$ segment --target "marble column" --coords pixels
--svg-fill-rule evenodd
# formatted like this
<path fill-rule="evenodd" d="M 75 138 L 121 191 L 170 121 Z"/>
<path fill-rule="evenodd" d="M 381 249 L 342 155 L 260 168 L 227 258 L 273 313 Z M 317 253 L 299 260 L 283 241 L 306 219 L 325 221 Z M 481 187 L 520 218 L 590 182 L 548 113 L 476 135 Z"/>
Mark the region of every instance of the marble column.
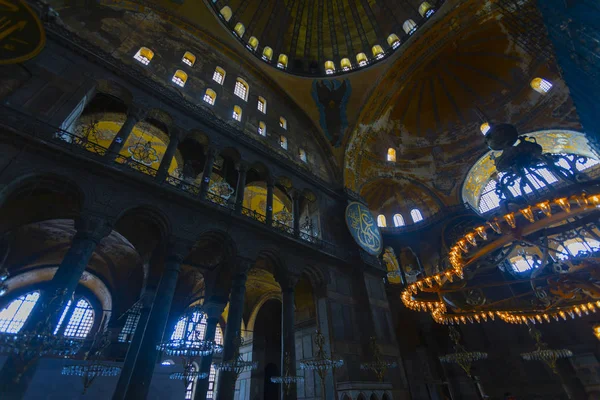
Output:
<path fill-rule="evenodd" d="M 267 181 L 267 196 L 266 217 L 266 224 L 271 227 L 273 220 L 273 200 L 274 184 L 271 180 Z"/>
<path fill-rule="evenodd" d="M 214 340 L 216 335 L 216 329 L 225 306 L 226 302 L 210 299 L 203 305 L 203 309 L 206 314 L 207 322 L 206 320 L 205 340 Z M 194 400 L 205 400 L 209 386 L 209 378 L 204 379 L 199 379 L 197 382 L 194 396 Z M 201 358 L 199 372 L 209 374 L 211 365 L 212 364 L 213 354 Z"/>
<path fill-rule="evenodd" d="M 112 399 L 115 400 L 120 400 L 124 399 L 126 391 L 130 381 L 143 337 L 148 320 L 155 295 L 155 290 L 147 290 L 142 299 L 142 307 L 140 311 L 140 315 L 133 337 L 129 345 L 123 366 Z"/>
<path fill-rule="evenodd" d="M 300 230 L 300 202 L 301 194 L 297 191 L 295 191 L 293 195 L 293 224 L 294 234 L 295 236 L 299 236 Z"/>
<path fill-rule="evenodd" d="M 168 176 L 168 171 L 180 141 L 179 133 L 176 128 L 172 130 L 168 145 L 166 149 L 160 164 L 156 175 L 155 180 L 159 182 L 163 182 Z"/>
<path fill-rule="evenodd" d="M 168 247 L 163 272 L 146 325 L 130 379 L 123 398 L 127 400 L 139 400 L 147 397 L 153 372 L 156 364 L 158 353 L 157 346 L 161 341 L 167 322 L 182 262 L 191 247 L 188 242 L 173 238 Z"/>
<path fill-rule="evenodd" d="M 249 264 L 247 261 L 242 261 L 245 265 L 239 269 L 235 276 L 233 277 L 231 291 L 228 317 L 224 340 L 223 361 L 229 361 L 233 359 L 239 344 L 237 339 L 240 335 L 241 324 L 242 320 L 246 286 L 247 272 Z M 235 391 L 235 375 L 231 372 L 221 370 L 218 385 L 217 396 L 217 400 L 233 400 Z"/>
<path fill-rule="evenodd" d="M 287 368 L 290 375 L 296 375 L 295 331 L 295 285 L 298 279 L 288 278 L 284 282 L 280 282 L 282 289 L 282 323 L 281 330 L 282 334 L 281 371 L 281 376 L 285 375 Z M 281 385 L 281 398 L 284 400 L 296 400 L 297 396 L 297 385 L 293 383 L 287 392 L 284 385 Z M 286 354 L 289 358 L 287 366 L 286 364 Z"/>
<path fill-rule="evenodd" d="M 76 232 L 70 247 L 57 270 L 47 289 L 43 291 L 21 332 L 40 332 L 47 329 L 53 331 L 57 324 L 62 310 L 73 294 L 99 242 L 112 231 L 109 222 L 105 217 L 91 214 L 84 214 L 75 223 Z M 0 391 L 2 399 L 12 400 L 23 399 L 37 368 L 37 358 L 22 358 L 15 356 L 9 356 L 0 371 Z"/>
<path fill-rule="evenodd" d="M 238 168 L 238 180 L 237 184 L 236 193 L 235 212 L 238 214 L 241 214 L 243 205 L 244 195 L 245 186 L 248 167 L 245 163 L 239 163 Z"/>
<path fill-rule="evenodd" d="M 212 173 L 213 167 L 217 153 L 217 148 L 211 147 L 207 150 L 206 159 L 203 172 L 201 185 L 200 190 L 200 198 L 203 199 L 205 198 L 208 191 L 211 177 Z"/>
<path fill-rule="evenodd" d="M 114 161 L 117 157 L 128 139 L 133 129 L 137 123 L 145 117 L 145 111 L 136 106 L 132 105 L 129 109 L 124 123 L 119 130 L 117 134 L 113 139 L 105 155 L 110 161 Z"/>

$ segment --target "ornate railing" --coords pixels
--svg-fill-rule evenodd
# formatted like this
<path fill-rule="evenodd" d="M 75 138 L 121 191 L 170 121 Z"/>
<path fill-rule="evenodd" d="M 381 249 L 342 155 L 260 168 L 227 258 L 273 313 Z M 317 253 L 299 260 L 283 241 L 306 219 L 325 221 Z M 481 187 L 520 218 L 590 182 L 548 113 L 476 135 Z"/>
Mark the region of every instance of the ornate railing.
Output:
<path fill-rule="evenodd" d="M 200 196 L 200 186 L 199 186 L 186 182 L 185 181 L 169 175 L 166 179 L 166 182 L 171 185 L 178 189 L 190 194 L 194 196 Z"/>
<path fill-rule="evenodd" d="M 229 204 L 228 199 L 226 199 L 216 194 L 210 192 L 206 192 L 206 200 L 212 203 L 230 209 L 234 208 L 233 207 L 233 205 Z"/>
<path fill-rule="evenodd" d="M 266 215 L 264 215 L 256 211 L 243 207 L 242 206 L 241 213 L 242 215 L 253 219 L 262 223 L 266 223 Z"/>
<path fill-rule="evenodd" d="M 273 220 L 272 225 L 274 229 L 284 233 L 291 236 L 294 236 L 294 231 L 293 227 L 279 222 L 278 221 L 274 221 Z"/>

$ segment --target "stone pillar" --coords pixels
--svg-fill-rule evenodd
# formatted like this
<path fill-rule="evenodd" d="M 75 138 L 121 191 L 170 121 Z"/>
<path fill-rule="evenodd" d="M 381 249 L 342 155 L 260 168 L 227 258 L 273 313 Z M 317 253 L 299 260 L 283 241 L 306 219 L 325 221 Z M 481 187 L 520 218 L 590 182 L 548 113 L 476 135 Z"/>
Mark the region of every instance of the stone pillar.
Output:
<path fill-rule="evenodd" d="M 200 190 L 200 198 L 203 199 L 205 198 L 208 191 L 212 172 L 214 163 L 217 153 L 217 149 L 213 147 L 210 147 L 207 152 L 206 157 Z"/>
<path fill-rule="evenodd" d="M 228 319 L 224 339 L 223 361 L 228 361 L 232 360 L 236 352 L 238 344 L 237 338 L 240 334 L 246 288 L 245 285 L 247 277 L 247 270 L 249 269 L 250 263 L 244 260 L 241 267 L 233 278 L 232 283 Z M 217 400 L 233 400 L 235 391 L 235 375 L 231 372 L 221 370 L 218 385 Z"/>
<path fill-rule="evenodd" d="M 155 290 L 147 290 L 142 299 L 142 306 L 139 319 L 132 339 L 127 352 L 126 356 L 113 397 L 113 400 L 120 400 L 124 399 L 126 391 L 130 381 L 143 337 L 146 327 L 155 295 Z"/>
<path fill-rule="evenodd" d="M 271 227 L 273 220 L 273 199 L 274 183 L 270 180 L 268 181 L 267 182 L 267 196 L 266 217 L 266 224 Z"/>
<path fill-rule="evenodd" d="M 117 157 L 128 139 L 133 129 L 137 123 L 145 117 L 145 111 L 136 106 L 131 105 L 128 111 L 126 119 L 111 143 L 105 155 L 110 161 L 114 161 Z"/>
<path fill-rule="evenodd" d="M 168 174 L 168 170 L 171 164 L 176 151 L 179 144 L 180 138 L 178 130 L 174 129 L 170 136 L 168 145 L 166 149 L 160 164 L 156 175 L 155 180 L 159 182 L 163 182 L 167 178 Z"/>
<path fill-rule="evenodd" d="M 157 345 L 161 342 L 169 314 L 182 262 L 189 250 L 190 244 L 180 239 L 173 238 L 167 250 L 163 272 L 143 335 L 132 373 L 123 398 L 127 400 L 135 400 L 146 399 L 149 389 L 152 376 L 156 363 L 158 354 Z"/>
<path fill-rule="evenodd" d="M 282 334 L 281 371 L 281 376 L 283 376 L 289 366 L 289 375 L 296 375 L 295 331 L 295 286 L 297 279 L 293 278 L 289 278 L 280 283 L 282 290 L 282 325 L 281 330 Z M 297 386 L 293 383 L 286 394 L 285 386 L 281 384 L 281 398 L 284 400 L 296 400 L 297 396 Z M 289 364 L 285 365 L 286 353 L 289 357 Z"/>
<path fill-rule="evenodd" d="M 295 236 L 299 236 L 300 230 L 300 202 L 301 194 L 297 191 L 295 191 L 293 195 L 293 224 L 294 234 Z"/>
<path fill-rule="evenodd" d="M 216 329 L 222 313 L 227 302 L 211 299 L 203 305 L 203 309 L 206 314 L 207 320 L 204 340 L 214 340 L 216 335 Z M 205 400 L 209 385 L 209 378 L 197 380 L 195 392 L 194 396 L 194 400 Z M 213 354 L 201 358 L 199 372 L 209 374 L 211 365 L 212 364 Z"/>
<path fill-rule="evenodd" d="M 70 248 L 63 259 L 47 289 L 42 292 L 40 297 L 21 332 L 40 332 L 46 330 L 53 331 L 57 324 L 62 310 L 73 294 L 77 285 L 83 274 L 93 253 L 101 239 L 108 235 L 112 230 L 106 217 L 88 214 L 83 214 L 75 224 L 76 232 Z M 37 367 L 37 359 L 33 358 L 22 359 L 17 356 L 9 356 L 0 371 L 0 391 L 2 399 L 12 400 L 23 399 Z"/>
<path fill-rule="evenodd" d="M 241 214 L 243 205 L 244 196 L 244 192 L 246 181 L 247 172 L 248 166 L 244 163 L 240 162 L 238 166 L 238 180 L 237 184 L 236 193 L 235 211 L 237 214 Z"/>

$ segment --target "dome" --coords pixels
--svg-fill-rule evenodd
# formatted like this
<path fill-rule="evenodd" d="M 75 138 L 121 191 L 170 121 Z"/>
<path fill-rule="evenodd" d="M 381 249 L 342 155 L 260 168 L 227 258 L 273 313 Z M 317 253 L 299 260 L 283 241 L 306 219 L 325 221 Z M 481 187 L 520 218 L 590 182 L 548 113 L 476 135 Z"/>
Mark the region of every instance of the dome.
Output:
<path fill-rule="evenodd" d="M 305 76 L 321 76 L 347 73 L 370 66 L 390 55 L 407 41 L 408 37 L 424 24 L 442 4 L 443 0 L 433 4 L 419 0 L 382 1 L 324 0 L 310 2 L 242 0 L 225 0 L 211 3 L 214 12 L 224 26 L 252 53 L 262 61 L 288 73 Z M 269 54 L 286 54 L 290 63 L 283 64 Z M 343 61 L 362 59 L 362 54 L 369 55 L 367 62 L 353 61 L 350 67 Z M 332 73 L 331 63 L 337 67 Z M 410 23 L 410 30 L 405 28 Z"/>

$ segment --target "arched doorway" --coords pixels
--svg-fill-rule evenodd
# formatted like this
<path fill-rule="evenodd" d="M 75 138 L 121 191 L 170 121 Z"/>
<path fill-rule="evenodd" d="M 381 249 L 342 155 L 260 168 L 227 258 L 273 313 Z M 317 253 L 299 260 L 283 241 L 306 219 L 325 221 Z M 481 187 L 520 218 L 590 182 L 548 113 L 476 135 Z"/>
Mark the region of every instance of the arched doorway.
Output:
<path fill-rule="evenodd" d="M 254 327 L 253 337 L 252 360 L 258 361 L 258 369 L 252 372 L 250 400 L 279 400 L 279 386 L 271 382 L 271 377 L 280 375 L 281 351 L 281 302 L 276 299 L 271 299 L 264 303 L 258 313 Z"/>

